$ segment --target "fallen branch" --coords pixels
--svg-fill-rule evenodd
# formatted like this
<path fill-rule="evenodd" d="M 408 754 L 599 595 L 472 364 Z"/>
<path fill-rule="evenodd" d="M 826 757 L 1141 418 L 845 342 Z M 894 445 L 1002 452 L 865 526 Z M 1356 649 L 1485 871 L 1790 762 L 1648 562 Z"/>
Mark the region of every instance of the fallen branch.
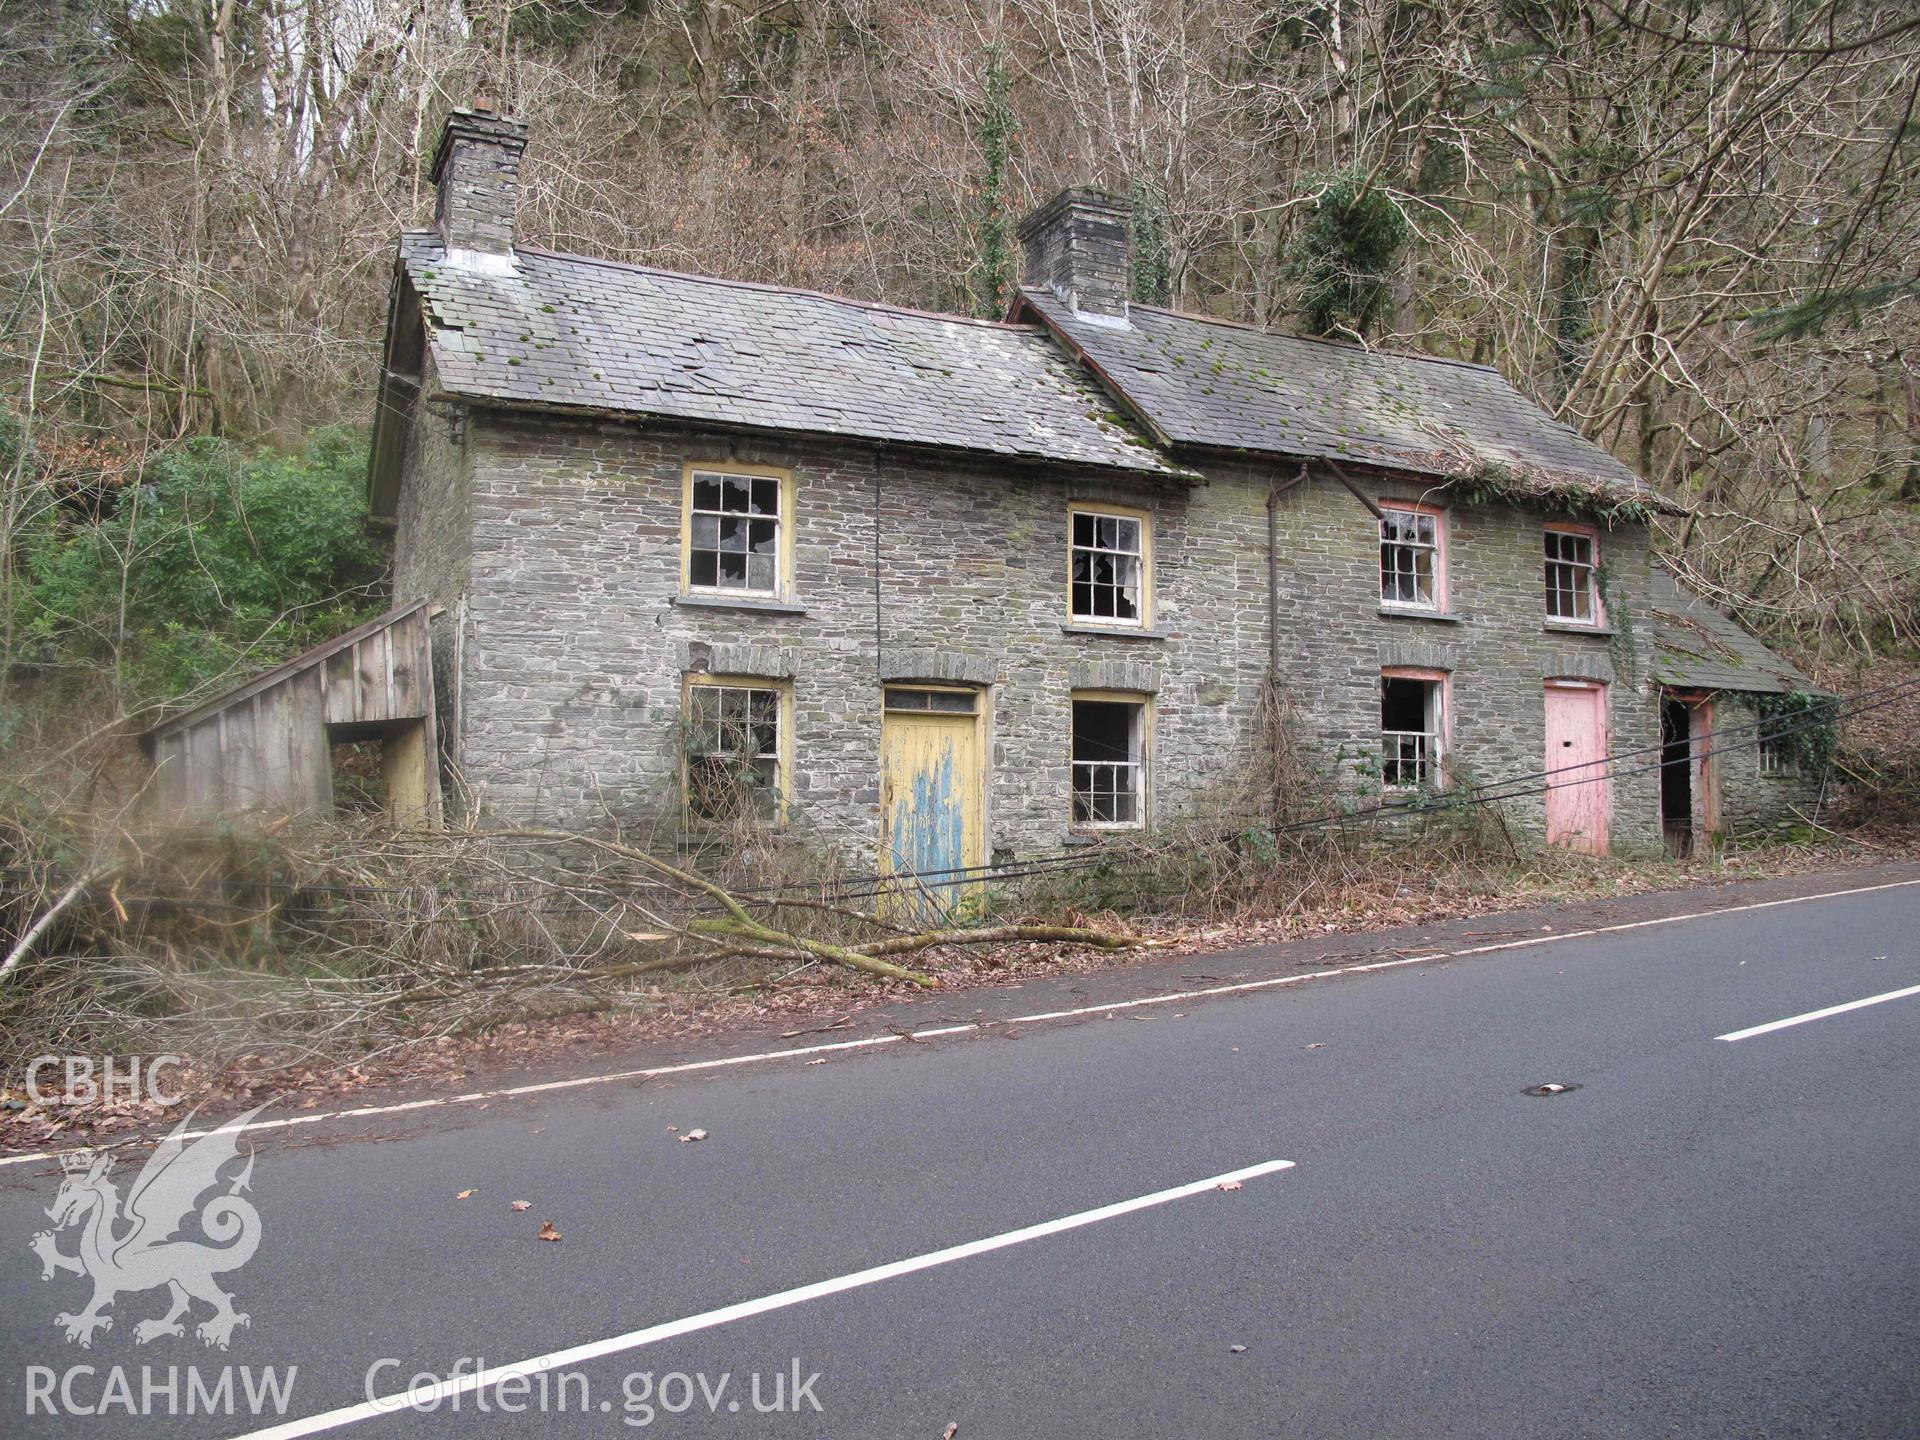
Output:
<path fill-rule="evenodd" d="M 1080 944 L 1104 950 L 1117 950 L 1137 947 L 1147 943 L 1146 937 L 1081 927 L 1037 925 L 1011 925 L 969 930 L 937 930 L 866 943 L 852 948 L 872 956 L 907 953 L 940 946 L 1028 942 Z"/>
<path fill-rule="evenodd" d="M 119 865 L 95 867 L 79 876 L 28 929 L 0 965 L 0 981 L 4 980 L 32 951 L 34 947 L 58 917 L 80 899 L 89 887 L 100 880 L 117 873 Z"/>

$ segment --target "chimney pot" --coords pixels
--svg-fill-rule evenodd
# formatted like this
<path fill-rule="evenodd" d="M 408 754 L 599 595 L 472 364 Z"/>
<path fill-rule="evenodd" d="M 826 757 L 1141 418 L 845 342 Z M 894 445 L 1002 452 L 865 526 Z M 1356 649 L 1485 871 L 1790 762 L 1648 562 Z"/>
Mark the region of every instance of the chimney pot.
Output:
<path fill-rule="evenodd" d="M 1077 313 L 1125 323 L 1127 318 L 1131 289 L 1129 241 L 1132 206 L 1128 200 L 1088 188 L 1066 188 L 1031 214 L 1020 224 L 1025 284 L 1050 291 Z"/>
<path fill-rule="evenodd" d="M 478 98 L 471 109 L 456 109 L 449 114 L 437 145 L 431 171 L 436 190 L 435 222 L 448 249 L 507 255 L 512 252 L 520 160 L 527 141 L 527 127 L 519 121 L 492 113 L 492 101 Z"/>

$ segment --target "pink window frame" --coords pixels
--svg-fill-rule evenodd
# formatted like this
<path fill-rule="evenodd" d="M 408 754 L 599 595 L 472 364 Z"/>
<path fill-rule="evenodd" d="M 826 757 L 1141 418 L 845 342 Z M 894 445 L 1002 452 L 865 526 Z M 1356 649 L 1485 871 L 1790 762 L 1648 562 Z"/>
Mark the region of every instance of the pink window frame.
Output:
<path fill-rule="evenodd" d="M 1451 693 L 1451 672 L 1433 667 L 1405 666 L 1386 666 L 1381 669 L 1381 679 L 1403 679 L 1437 684 L 1441 712 L 1438 732 L 1439 752 L 1433 763 L 1438 772 L 1438 788 L 1445 788 L 1448 782 L 1449 764 L 1453 749 L 1453 709 Z"/>
<path fill-rule="evenodd" d="M 1582 628 L 1603 629 L 1607 624 L 1605 606 L 1598 581 L 1598 573 L 1602 560 L 1602 543 L 1599 527 L 1582 522 L 1566 521 L 1549 521 L 1543 527 L 1543 532 L 1579 535 L 1589 539 L 1591 545 L 1592 565 L 1589 582 L 1593 618 L 1589 621 L 1572 620 L 1545 614 L 1545 559 L 1543 554 L 1543 612 L 1547 623 Z"/>
<path fill-rule="evenodd" d="M 1376 594 L 1381 607 L 1388 610 L 1419 614 L 1447 614 L 1450 608 L 1448 511 L 1443 507 L 1421 502 L 1393 500 L 1379 501 L 1380 510 L 1419 513 L 1435 519 L 1435 545 L 1434 604 L 1427 606 L 1388 601 L 1378 594 L 1379 586 L 1376 578 Z"/>

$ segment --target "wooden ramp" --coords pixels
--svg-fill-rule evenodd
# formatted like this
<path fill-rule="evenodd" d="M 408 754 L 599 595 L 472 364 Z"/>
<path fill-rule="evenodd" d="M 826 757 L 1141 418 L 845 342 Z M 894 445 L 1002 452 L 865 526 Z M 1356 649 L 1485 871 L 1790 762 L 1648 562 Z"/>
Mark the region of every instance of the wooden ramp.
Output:
<path fill-rule="evenodd" d="M 141 739 L 154 773 L 151 797 L 161 811 L 187 819 L 242 812 L 273 816 L 332 812 L 352 794 L 361 809 L 376 804 L 397 827 L 438 828 L 442 814 L 429 633 L 430 603 L 422 600 L 389 612 L 146 731 Z M 336 784 L 336 751 L 344 749 L 347 764 Z"/>

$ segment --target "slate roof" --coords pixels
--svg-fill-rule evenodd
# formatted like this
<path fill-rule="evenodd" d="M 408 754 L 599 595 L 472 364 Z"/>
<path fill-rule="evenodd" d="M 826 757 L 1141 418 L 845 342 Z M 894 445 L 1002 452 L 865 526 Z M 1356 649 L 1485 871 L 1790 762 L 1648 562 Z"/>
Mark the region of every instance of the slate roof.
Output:
<path fill-rule="evenodd" d="M 680 420 L 948 448 L 1005 457 L 1100 466 L 1164 476 L 1186 476 L 1123 420 L 1091 377 L 1037 327 L 976 321 L 519 247 L 511 257 L 448 255 L 437 232 L 415 232 L 401 237 L 400 262 L 424 304 L 429 342 L 444 390 L 476 400 L 658 416 Z"/>
<path fill-rule="evenodd" d="M 1027 289 L 1023 300 L 1071 347 L 1083 354 L 1138 416 L 1171 445 L 1233 450 L 1269 456 L 1346 460 L 1454 480 L 1500 466 L 1514 488 L 1546 495 L 1587 490 L 1610 504 L 1625 500 L 1674 509 L 1654 489 L 1603 449 L 1556 421 L 1490 367 L 1293 336 L 1152 307 L 1132 306 L 1125 324 L 1079 315 L 1047 291 Z"/>
<path fill-rule="evenodd" d="M 1653 664 L 1654 679 L 1663 684 L 1696 689 L 1778 693 L 1819 690 L 1813 679 L 1770 650 L 1743 627 L 1685 586 L 1663 565 L 1652 566 L 1651 604 L 1655 653 Z"/>

